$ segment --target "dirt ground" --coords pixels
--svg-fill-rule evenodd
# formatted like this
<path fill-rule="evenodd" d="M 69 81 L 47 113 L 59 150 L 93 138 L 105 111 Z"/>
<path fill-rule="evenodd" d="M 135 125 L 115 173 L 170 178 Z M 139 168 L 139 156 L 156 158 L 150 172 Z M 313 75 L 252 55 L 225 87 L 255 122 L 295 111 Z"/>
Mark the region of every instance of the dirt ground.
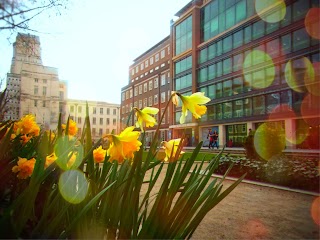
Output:
<path fill-rule="evenodd" d="M 240 183 L 232 192 L 207 214 L 193 235 L 192 239 L 282 239 L 320 239 L 319 230 L 319 225 L 316 224 L 311 216 L 311 208 L 312 204 L 317 197 L 311 195 L 266 187 L 245 183 Z M 160 188 L 160 184 L 164 176 L 164 170 L 155 186 Z M 317 216 L 318 220 L 320 215 L 319 204 L 314 212 Z M 230 180 L 225 180 L 224 187 L 229 186 L 233 182 Z"/>

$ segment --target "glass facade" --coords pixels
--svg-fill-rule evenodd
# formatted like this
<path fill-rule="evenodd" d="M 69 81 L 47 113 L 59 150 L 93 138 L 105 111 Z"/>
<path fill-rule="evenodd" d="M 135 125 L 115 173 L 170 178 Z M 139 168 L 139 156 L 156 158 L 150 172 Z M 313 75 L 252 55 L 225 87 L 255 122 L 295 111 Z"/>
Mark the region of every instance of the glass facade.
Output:
<path fill-rule="evenodd" d="M 203 8 L 201 10 L 201 42 L 204 42 L 229 29 L 254 14 L 254 0 L 231 0 L 227 1 L 223 0 L 214 0 Z"/>
<path fill-rule="evenodd" d="M 191 48 L 192 46 L 192 16 L 190 16 L 175 27 L 175 55 L 178 55 L 183 52 Z"/>

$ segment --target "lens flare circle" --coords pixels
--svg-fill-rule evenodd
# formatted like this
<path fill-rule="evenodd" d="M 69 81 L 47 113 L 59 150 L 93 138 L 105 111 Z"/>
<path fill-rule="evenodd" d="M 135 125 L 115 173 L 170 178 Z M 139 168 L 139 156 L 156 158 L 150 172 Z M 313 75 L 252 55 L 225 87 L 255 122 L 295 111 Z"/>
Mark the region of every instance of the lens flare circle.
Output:
<path fill-rule="evenodd" d="M 89 185 L 84 173 L 78 170 L 68 170 L 60 175 L 59 182 L 58 181 L 59 190 L 63 198 L 67 201 L 73 204 L 77 204 L 83 201 L 85 198 L 88 192 Z"/>
<path fill-rule="evenodd" d="M 270 86 L 274 80 L 275 76 L 276 73 L 274 64 L 272 59 L 268 54 L 263 51 L 259 50 L 253 50 L 246 56 L 244 61 L 243 64 L 243 73 L 245 80 L 245 82 L 249 83 L 250 86 L 257 89 L 262 89 L 266 88 Z M 259 69 L 254 69 L 253 67 L 259 65 Z"/>
<path fill-rule="evenodd" d="M 307 61 L 311 64 L 308 64 L 309 72 L 310 77 L 305 78 L 305 84 L 307 89 L 309 93 L 316 96 L 320 96 L 320 62 L 315 62 L 312 64 L 306 57 Z"/>
<path fill-rule="evenodd" d="M 312 84 L 315 80 L 315 72 L 313 67 L 311 63 L 306 57 L 302 57 L 293 61 L 289 60 L 285 67 L 285 78 L 287 83 L 291 89 L 297 92 L 306 92 L 307 90 L 306 85 Z"/>
<path fill-rule="evenodd" d="M 268 117 L 269 121 L 275 121 L 281 119 L 286 119 L 286 129 L 285 134 L 286 140 L 292 144 L 301 144 L 308 137 L 309 133 L 309 127 L 307 124 L 303 124 L 299 126 L 298 130 L 295 123 L 296 116 L 297 117 L 295 113 L 291 107 L 287 104 L 281 104 L 277 106 L 276 106 L 269 115 Z M 289 125 L 291 120 L 292 125 Z"/>
<path fill-rule="evenodd" d="M 315 96 L 311 94 L 307 94 L 309 95 L 306 95 L 301 104 L 300 109 L 301 114 L 305 122 L 310 126 L 315 127 L 320 125 L 320 98 L 319 96 Z"/>
<path fill-rule="evenodd" d="M 267 122 L 262 124 L 261 124 L 256 131 L 254 135 L 254 146 L 256 151 L 259 156 L 265 160 L 269 160 L 270 159 L 274 156 L 281 154 L 285 147 L 286 143 L 285 132 L 280 123 L 278 122 Z"/>
<path fill-rule="evenodd" d="M 310 8 L 307 13 L 305 19 L 305 28 L 307 32 L 311 37 L 316 39 L 320 39 L 320 8 Z"/>
<path fill-rule="evenodd" d="M 270 23 L 274 23 L 279 22 L 284 19 L 284 18 L 286 14 L 286 5 L 284 0 L 256 0 L 255 3 L 255 9 L 260 18 L 264 21 Z"/>
<path fill-rule="evenodd" d="M 311 206 L 311 215 L 314 222 L 319 226 L 320 226 L 320 197 L 317 197 L 313 202 Z"/>

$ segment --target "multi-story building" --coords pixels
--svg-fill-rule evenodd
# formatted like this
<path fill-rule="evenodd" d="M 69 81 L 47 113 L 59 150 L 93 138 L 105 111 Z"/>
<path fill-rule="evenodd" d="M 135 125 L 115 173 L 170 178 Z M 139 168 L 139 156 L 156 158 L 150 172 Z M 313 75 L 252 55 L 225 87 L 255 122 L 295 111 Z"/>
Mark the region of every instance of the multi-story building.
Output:
<path fill-rule="evenodd" d="M 121 121 L 123 126 L 125 126 L 130 115 L 131 109 L 134 107 L 141 109 L 145 107 L 155 107 L 159 109 L 159 112 L 156 117 L 159 125 L 161 116 L 164 111 L 167 102 L 170 97 L 171 92 L 170 89 L 170 73 L 169 69 L 170 63 L 170 45 L 169 36 L 168 36 L 134 60 L 134 63 L 129 68 L 129 81 L 128 85 L 122 88 L 121 92 L 122 96 L 121 111 Z M 161 124 L 160 136 L 164 140 L 171 139 L 171 133 L 169 129 L 170 110 L 167 110 Z M 146 129 L 146 141 L 150 142 L 155 131 L 156 125 L 155 127 Z M 129 125 L 134 125 L 137 116 L 133 115 L 129 120 Z"/>
<path fill-rule="evenodd" d="M 287 137 L 286 148 L 319 148 L 319 126 L 320 122 L 319 103 L 319 83 L 319 22 L 318 18 L 319 0 L 258 1 L 252 0 L 194 0 L 189 3 L 175 15 L 180 18 L 171 24 L 170 42 L 171 56 L 170 63 L 171 89 L 187 95 L 196 92 L 204 92 L 211 100 L 207 105 L 207 112 L 201 119 L 197 120 L 189 113 L 185 124 L 178 124 L 181 113 L 181 107 L 173 108 L 169 127 L 172 131 L 172 138 L 180 137 L 183 132 L 194 146 L 200 141 L 207 141 L 208 129 L 218 130 L 219 134 L 219 144 L 223 145 L 232 138 L 234 146 L 241 146 L 250 129 L 257 129 L 262 123 L 269 122 L 282 126 Z"/>
<path fill-rule="evenodd" d="M 42 63 L 40 41 L 38 36 L 23 34 L 19 33 L 16 38 L 16 41 L 13 45 L 13 57 L 10 71 L 7 75 L 7 85 L 6 83 L 9 103 L 8 101 L 7 110 L 5 114 L 4 120 L 16 120 L 27 114 L 35 114 L 37 123 L 47 129 L 56 129 L 58 121 L 59 113 L 62 113 L 62 117 L 65 117 L 66 106 L 67 86 L 65 82 L 59 80 L 58 71 L 56 68 L 45 66 Z"/>
<path fill-rule="evenodd" d="M 85 122 L 86 112 L 86 108 L 88 104 L 91 131 L 92 139 L 95 140 L 99 139 L 103 134 L 108 134 L 110 133 L 119 134 L 120 128 L 120 104 L 116 104 L 104 102 L 79 100 L 67 99 L 67 112 L 68 116 L 77 123 L 78 129 L 78 136 L 80 136 L 83 132 Z"/>

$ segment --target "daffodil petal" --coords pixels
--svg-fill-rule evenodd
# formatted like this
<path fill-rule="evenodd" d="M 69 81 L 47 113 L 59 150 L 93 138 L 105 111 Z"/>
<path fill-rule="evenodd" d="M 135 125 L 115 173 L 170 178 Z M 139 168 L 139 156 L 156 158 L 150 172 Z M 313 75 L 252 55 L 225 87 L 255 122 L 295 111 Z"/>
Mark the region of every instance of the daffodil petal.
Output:
<path fill-rule="evenodd" d="M 158 113 L 159 111 L 159 109 L 157 108 L 150 107 L 146 107 L 142 110 L 141 111 L 142 113 L 147 114 L 152 114 L 153 115 Z"/>

